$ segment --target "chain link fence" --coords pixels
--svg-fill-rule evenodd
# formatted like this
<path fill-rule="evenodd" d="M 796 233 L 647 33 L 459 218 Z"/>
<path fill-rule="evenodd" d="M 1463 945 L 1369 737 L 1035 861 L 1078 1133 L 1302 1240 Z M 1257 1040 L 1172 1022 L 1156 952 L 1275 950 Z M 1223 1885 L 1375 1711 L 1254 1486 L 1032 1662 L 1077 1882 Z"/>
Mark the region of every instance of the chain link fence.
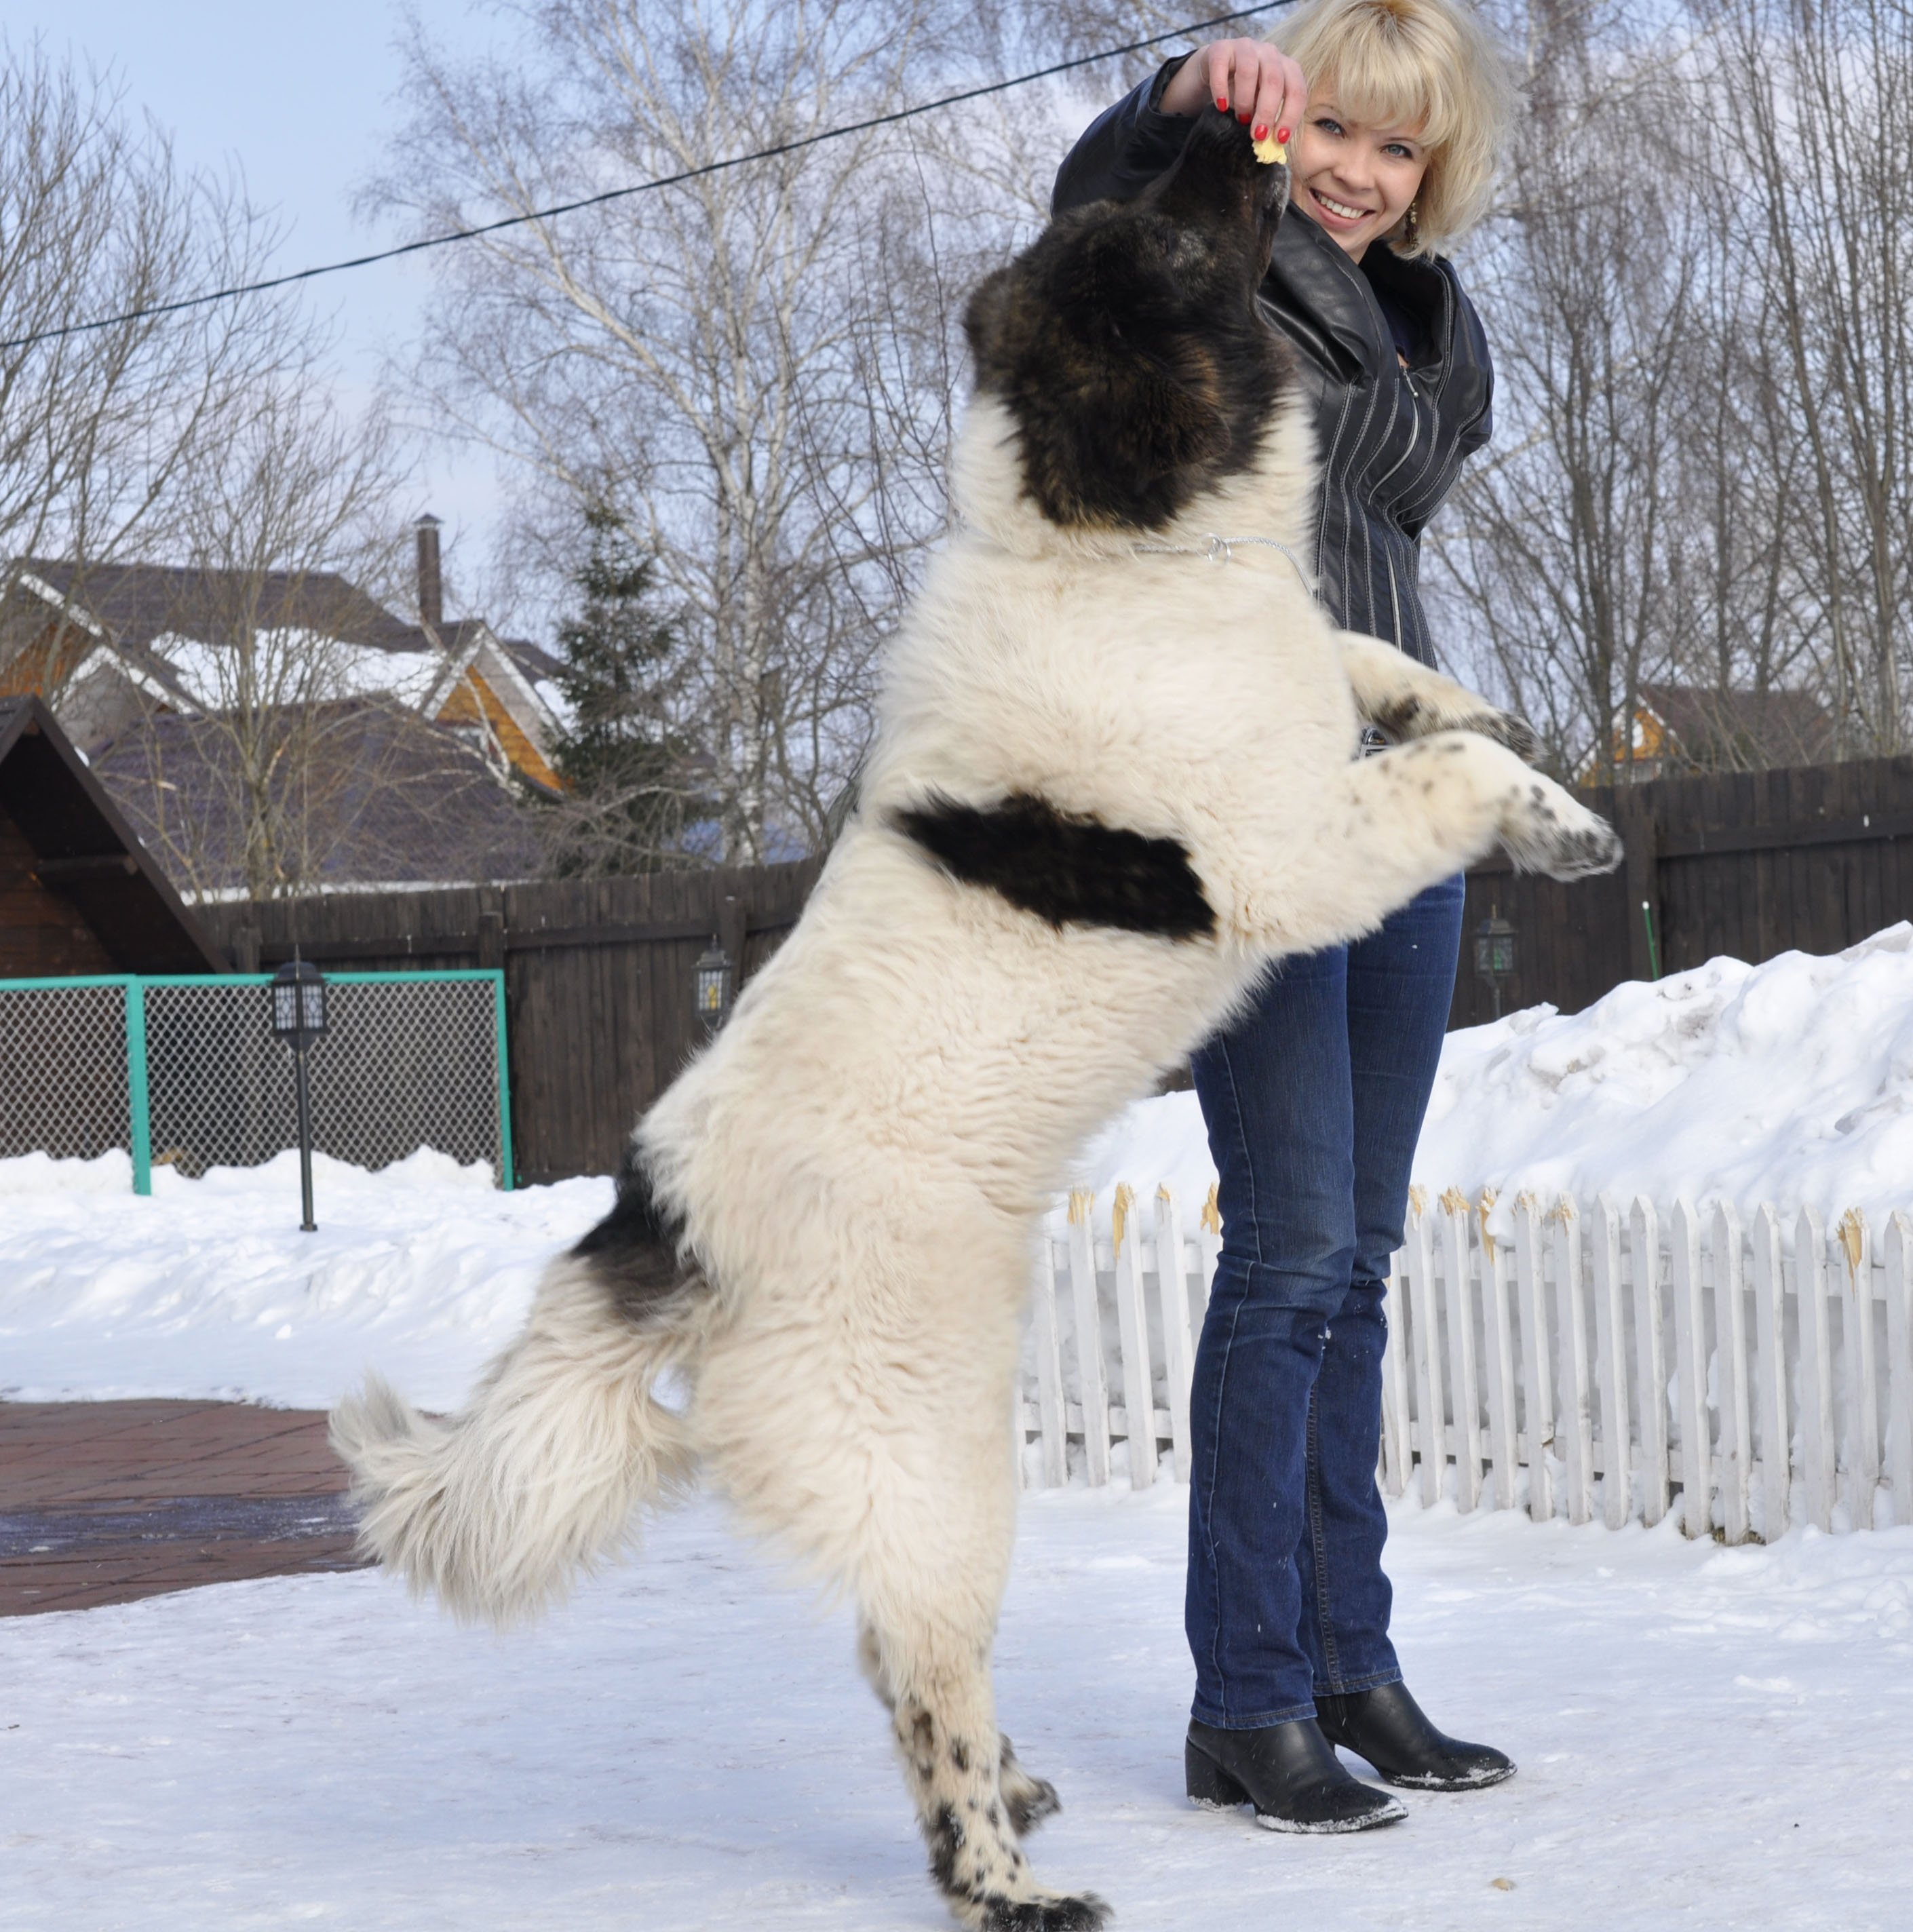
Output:
<path fill-rule="evenodd" d="M 113 1147 L 129 1150 L 137 1192 L 149 1191 L 151 1165 L 163 1164 L 193 1176 L 215 1166 L 254 1166 L 297 1144 L 293 1054 L 271 1031 L 269 975 L 0 981 L 0 1158 L 38 1151 L 59 1158 L 91 1158 Z M 502 977 L 496 970 L 328 975 L 329 1030 L 308 1052 L 314 1147 L 363 1168 L 380 1168 L 426 1146 L 468 1163 L 485 1161 L 504 1186 L 513 1184 Z"/>

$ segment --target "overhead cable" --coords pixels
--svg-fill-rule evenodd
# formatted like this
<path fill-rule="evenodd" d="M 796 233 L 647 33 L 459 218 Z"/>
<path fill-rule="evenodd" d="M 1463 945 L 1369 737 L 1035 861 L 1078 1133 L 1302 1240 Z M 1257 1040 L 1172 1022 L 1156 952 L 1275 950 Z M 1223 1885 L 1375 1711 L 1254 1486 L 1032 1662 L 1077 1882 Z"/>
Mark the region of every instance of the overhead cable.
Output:
<path fill-rule="evenodd" d="M 253 295 L 490 236 L 507 230 L 671 187 L 972 101 L 1273 10 L 1292 3 L 1291 0 L 1262 0 L 1253 4 L 1130 43 L 1056 63 L 1038 70 L 677 172 L 350 258 L 92 320 L 65 325 L 0 343 L 0 353 Z"/>

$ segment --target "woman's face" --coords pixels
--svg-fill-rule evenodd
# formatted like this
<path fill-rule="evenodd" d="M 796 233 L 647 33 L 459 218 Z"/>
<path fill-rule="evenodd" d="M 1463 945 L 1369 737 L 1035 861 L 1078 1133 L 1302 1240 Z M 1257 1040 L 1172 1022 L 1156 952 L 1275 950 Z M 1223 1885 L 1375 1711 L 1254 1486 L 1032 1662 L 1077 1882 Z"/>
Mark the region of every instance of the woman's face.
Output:
<path fill-rule="evenodd" d="M 1339 112 L 1331 94 L 1316 94 L 1310 100 L 1303 123 L 1297 131 L 1290 158 L 1292 204 L 1298 206 L 1358 262 L 1370 242 L 1395 229 L 1413 202 L 1426 171 L 1427 158 L 1419 124 L 1390 126 L 1357 122 Z"/>

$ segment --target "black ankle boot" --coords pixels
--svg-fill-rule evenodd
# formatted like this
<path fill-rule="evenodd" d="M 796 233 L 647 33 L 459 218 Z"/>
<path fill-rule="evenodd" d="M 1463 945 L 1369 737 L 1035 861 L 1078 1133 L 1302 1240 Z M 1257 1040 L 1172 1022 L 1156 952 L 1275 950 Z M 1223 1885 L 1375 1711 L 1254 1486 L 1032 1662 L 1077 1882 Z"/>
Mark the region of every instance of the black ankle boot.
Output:
<path fill-rule="evenodd" d="M 1184 1750 L 1188 1796 L 1195 1803 L 1218 1808 L 1252 1803 L 1258 1823 L 1272 1829 L 1297 1833 L 1323 1834 L 1356 1832 L 1396 1822 L 1408 1815 L 1400 1802 L 1355 1778 L 1343 1766 L 1314 1720 L 1303 1719 L 1250 1730 L 1222 1730 L 1192 1720 Z"/>
<path fill-rule="evenodd" d="M 1513 1775 L 1516 1767 L 1504 1754 L 1489 1747 L 1460 1742 L 1438 1731 L 1399 1682 L 1363 1691 L 1317 1697 L 1318 1725 L 1326 1739 L 1366 1759 L 1388 1784 L 1423 1790 L 1452 1791 L 1480 1788 L 1497 1784 Z"/>

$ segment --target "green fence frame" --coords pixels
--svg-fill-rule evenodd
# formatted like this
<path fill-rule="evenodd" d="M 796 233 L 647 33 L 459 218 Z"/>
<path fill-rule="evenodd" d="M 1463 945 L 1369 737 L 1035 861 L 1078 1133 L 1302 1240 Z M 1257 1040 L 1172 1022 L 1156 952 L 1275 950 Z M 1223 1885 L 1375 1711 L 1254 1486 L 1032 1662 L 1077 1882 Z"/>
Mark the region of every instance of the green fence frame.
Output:
<path fill-rule="evenodd" d="M 145 993 L 148 986 L 268 987 L 274 982 L 271 974 L 234 974 L 189 975 L 82 975 L 0 980 L 0 988 L 28 991 L 109 987 L 121 988 L 125 996 L 127 1066 L 129 1099 L 129 1137 L 135 1194 L 149 1196 L 151 1191 L 151 1131 L 147 1077 Z M 400 985 L 411 983 L 489 981 L 493 986 L 502 1190 L 514 1189 L 515 1159 L 512 1139 L 504 973 L 499 968 L 444 969 L 404 971 L 328 972 L 328 983 Z"/>

